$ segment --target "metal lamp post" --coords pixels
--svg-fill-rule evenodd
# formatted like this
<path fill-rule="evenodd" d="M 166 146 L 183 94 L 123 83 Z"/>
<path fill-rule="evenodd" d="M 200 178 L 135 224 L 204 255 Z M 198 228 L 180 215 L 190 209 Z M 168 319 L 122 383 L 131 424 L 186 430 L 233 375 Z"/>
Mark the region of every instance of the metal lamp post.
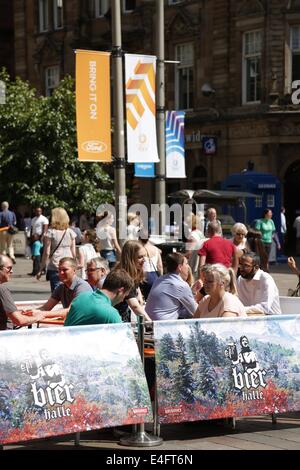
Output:
<path fill-rule="evenodd" d="M 161 207 L 160 218 L 160 227 L 159 234 L 164 235 L 165 230 L 166 218 L 164 206 L 166 203 L 166 173 L 165 150 L 165 67 L 164 28 L 164 0 L 156 0 L 157 24 L 157 54 L 156 95 L 157 104 L 156 113 L 157 144 L 160 161 L 156 165 L 156 180 L 155 184 L 156 202 Z"/>
<path fill-rule="evenodd" d="M 124 125 L 123 89 L 122 60 L 121 17 L 121 2 L 118 0 L 111 0 L 112 22 L 112 58 L 113 80 L 114 118 L 114 170 L 115 192 L 115 201 L 118 225 L 117 223 L 118 233 L 123 237 L 126 232 L 127 210 L 126 185 L 125 158 Z"/>

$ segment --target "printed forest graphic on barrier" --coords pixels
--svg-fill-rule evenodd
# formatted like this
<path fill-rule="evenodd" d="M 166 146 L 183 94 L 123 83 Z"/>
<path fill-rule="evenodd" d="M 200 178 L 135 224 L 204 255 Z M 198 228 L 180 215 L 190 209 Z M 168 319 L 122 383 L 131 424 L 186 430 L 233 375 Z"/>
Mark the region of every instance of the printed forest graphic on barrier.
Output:
<path fill-rule="evenodd" d="M 151 404 L 146 379 L 136 343 L 130 324 L 58 328 L 43 330 L 27 330 L 0 333 L 0 442 L 6 443 L 106 427 L 152 421 Z"/>
<path fill-rule="evenodd" d="M 155 341 L 159 423 L 165 423 L 243 416 L 249 416 L 298 410 L 300 409 L 300 318 L 294 316 L 256 318 L 230 319 L 189 320 L 156 322 L 154 331 Z"/>

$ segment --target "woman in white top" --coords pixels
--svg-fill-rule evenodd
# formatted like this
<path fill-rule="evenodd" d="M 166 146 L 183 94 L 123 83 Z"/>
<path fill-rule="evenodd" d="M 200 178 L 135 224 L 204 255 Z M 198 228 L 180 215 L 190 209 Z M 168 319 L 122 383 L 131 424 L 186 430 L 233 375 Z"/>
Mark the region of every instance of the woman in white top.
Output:
<path fill-rule="evenodd" d="M 153 284 L 158 277 L 163 274 L 163 267 L 161 255 L 161 251 L 149 241 L 148 234 L 146 230 L 141 230 L 140 235 L 140 241 L 144 248 L 146 253 L 144 260 L 143 271 L 144 269 L 145 278 L 144 282 L 140 285 L 143 296 L 146 301 L 150 291 Z"/>
<path fill-rule="evenodd" d="M 49 228 L 44 237 L 44 247 L 40 270 L 37 274 L 37 279 L 40 279 L 43 270 L 47 267 L 46 279 L 50 281 L 51 293 L 60 282 L 58 274 L 58 267 L 60 259 L 66 257 L 71 257 L 76 259 L 76 248 L 75 243 L 76 235 L 69 227 L 69 217 L 64 208 L 53 208 L 51 212 L 51 223 Z"/>
<path fill-rule="evenodd" d="M 191 227 L 191 231 L 188 238 L 186 245 L 186 251 L 185 255 L 191 268 L 192 274 L 194 278 L 198 277 L 199 258 L 198 252 L 201 247 L 206 239 L 203 233 L 200 229 L 201 220 L 199 216 L 194 214 L 190 214 L 192 215 L 188 218 L 188 223 Z"/>
<path fill-rule="evenodd" d="M 121 254 L 121 249 L 117 239 L 116 230 L 112 225 L 114 222 L 114 217 L 112 213 L 106 211 L 98 218 L 100 219 L 97 225 L 96 230 L 97 236 L 99 240 L 100 244 L 100 252 L 102 257 L 106 259 L 109 263 L 109 268 L 111 269 L 115 266 L 117 258 L 116 254 Z"/>
<path fill-rule="evenodd" d="M 97 241 L 97 236 L 95 230 L 89 229 L 84 232 L 82 241 L 82 245 L 79 246 L 78 253 L 78 258 L 79 262 L 78 267 L 81 271 L 81 276 L 83 279 L 87 279 L 86 268 L 89 261 L 97 256 L 97 254 L 95 250 L 94 245 Z"/>
<path fill-rule="evenodd" d="M 206 265 L 203 270 L 204 287 L 206 294 L 200 302 L 193 318 L 233 317 L 245 317 L 247 316 L 244 305 L 241 302 L 236 295 L 235 273 L 231 268 L 227 268 L 221 264 L 215 264 L 211 265 Z"/>

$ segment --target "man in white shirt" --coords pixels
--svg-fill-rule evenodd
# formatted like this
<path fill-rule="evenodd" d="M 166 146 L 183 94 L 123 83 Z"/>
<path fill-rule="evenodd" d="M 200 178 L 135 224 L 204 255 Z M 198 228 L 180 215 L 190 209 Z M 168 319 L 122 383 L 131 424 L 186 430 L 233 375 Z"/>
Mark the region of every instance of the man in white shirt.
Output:
<path fill-rule="evenodd" d="M 40 236 L 41 238 L 40 239 L 43 244 L 43 238 L 45 234 L 48 229 L 49 224 L 49 220 L 42 213 L 42 208 L 38 207 L 34 210 L 36 215 L 32 220 L 31 225 L 31 236 L 36 235 Z"/>
<path fill-rule="evenodd" d="M 297 256 L 300 255 L 300 216 L 297 216 L 294 221 L 293 226 L 294 229 L 296 229 L 296 254 Z"/>
<path fill-rule="evenodd" d="M 260 260 L 259 256 L 252 252 L 243 255 L 240 259 L 240 266 L 239 264 L 240 275 L 237 280 L 237 288 L 239 298 L 246 308 L 246 312 L 249 314 L 259 313 L 269 315 L 281 314 L 278 289 L 273 278 L 267 273 L 260 269 Z"/>

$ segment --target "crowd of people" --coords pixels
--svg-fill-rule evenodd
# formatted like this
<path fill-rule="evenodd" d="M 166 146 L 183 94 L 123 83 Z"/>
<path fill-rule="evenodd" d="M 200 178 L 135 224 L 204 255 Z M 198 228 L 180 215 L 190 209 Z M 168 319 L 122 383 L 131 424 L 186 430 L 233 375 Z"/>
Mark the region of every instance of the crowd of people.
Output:
<path fill-rule="evenodd" d="M 262 219 L 256 221 L 255 228 L 248 228 L 242 223 L 233 224 L 231 240 L 223 238 L 222 227 L 215 208 L 209 208 L 204 223 L 200 215 L 190 214 L 188 221 L 189 230 L 185 252 L 169 253 L 162 263 L 162 253 L 149 239 L 148 231 L 143 227 L 138 213 L 128 215 L 127 239 L 124 244 L 119 243 L 112 214 L 107 211 L 100 215 L 94 229 L 87 224 L 81 231 L 63 208 L 52 208 L 50 221 L 43 214 L 42 208 L 37 207 L 33 219 L 27 217 L 28 237 L 33 263 L 32 275 L 39 279 L 45 274 L 50 283 L 51 296 L 38 310 L 18 311 L 6 283 L 10 280 L 15 260 L 7 234 L 0 232 L 1 249 L 0 262 L 0 329 L 6 329 L 8 320 L 19 327 L 58 316 L 64 319 L 65 326 L 101 323 L 130 322 L 136 316 L 143 316 L 147 322 L 191 318 L 226 317 L 244 317 L 248 315 L 280 315 L 279 293 L 274 280 L 268 272 L 268 261 L 270 246 L 275 229 L 270 208 L 264 211 Z M 9 203 L 3 202 L 0 223 L 5 223 L 6 231 L 16 223 L 13 212 L 9 211 Z M 294 272 L 300 274 L 293 258 L 289 258 L 289 265 Z M 54 309 L 58 304 L 63 305 L 60 310 Z"/>

